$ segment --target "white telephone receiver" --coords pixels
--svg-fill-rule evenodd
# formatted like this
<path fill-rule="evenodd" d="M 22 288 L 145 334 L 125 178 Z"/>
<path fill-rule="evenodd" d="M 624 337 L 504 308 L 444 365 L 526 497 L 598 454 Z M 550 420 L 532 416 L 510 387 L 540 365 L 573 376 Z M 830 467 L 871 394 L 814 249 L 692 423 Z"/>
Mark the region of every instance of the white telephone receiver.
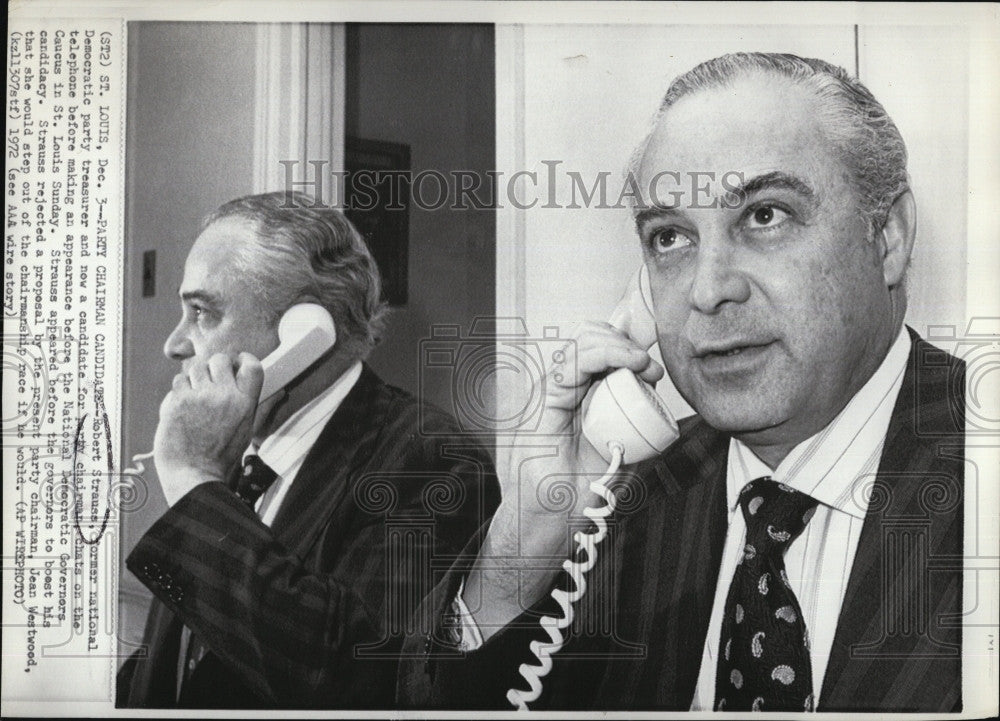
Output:
<path fill-rule="evenodd" d="M 291 307 L 283 315 L 278 325 L 279 347 L 262 360 L 264 379 L 258 403 L 266 401 L 302 373 L 332 347 L 336 340 L 336 329 L 332 318 L 326 309 L 316 303 L 300 303 Z"/>
<path fill-rule="evenodd" d="M 655 389 L 627 369 L 623 368 L 611 373 L 595 387 L 582 424 L 583 434 L 606 461 L 612 462 L 611 443 L 620 444 L 623 450 L 622 463 L 631 464 L 656 456 L 668 447 L 679 435 L 677 423 Z M 657 336 L 647 269 L 644 264 L 631 279 L 625 294 L 610 318 L 610 324 L 623 332 L 647 350 L 657 342 Z"/>

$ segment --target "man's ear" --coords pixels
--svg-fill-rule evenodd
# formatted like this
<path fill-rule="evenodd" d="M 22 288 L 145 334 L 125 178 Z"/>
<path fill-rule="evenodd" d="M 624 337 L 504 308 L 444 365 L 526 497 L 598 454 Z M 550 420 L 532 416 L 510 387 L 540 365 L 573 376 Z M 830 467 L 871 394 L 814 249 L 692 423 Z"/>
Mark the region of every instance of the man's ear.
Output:
<path fill-rule="evenodd" d="M 904 277 L 912 251 L 916 230 L 916 211 L 914 199 L 910 190 L 906 190 L 898 196 L 890 208 L 882 231 L 875 239 L 881 250 L 883 274 L 887 287 L 891 288 L 900 284 Z"/>

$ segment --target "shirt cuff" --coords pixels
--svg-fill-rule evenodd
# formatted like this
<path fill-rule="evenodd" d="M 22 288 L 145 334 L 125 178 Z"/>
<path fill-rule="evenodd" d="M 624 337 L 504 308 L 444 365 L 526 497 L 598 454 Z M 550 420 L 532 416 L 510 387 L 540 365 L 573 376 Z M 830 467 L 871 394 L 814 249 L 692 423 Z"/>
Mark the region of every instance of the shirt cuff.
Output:
<path fill-rule="evenodd" d="M 465 578 L 463 578 L 452 606 L 458 618 L 458 626 L 460 633 L 458 649 L 464 652 L 474 651 L 480 648 L 484 643 L 481 632 L 463 598 Z"/>

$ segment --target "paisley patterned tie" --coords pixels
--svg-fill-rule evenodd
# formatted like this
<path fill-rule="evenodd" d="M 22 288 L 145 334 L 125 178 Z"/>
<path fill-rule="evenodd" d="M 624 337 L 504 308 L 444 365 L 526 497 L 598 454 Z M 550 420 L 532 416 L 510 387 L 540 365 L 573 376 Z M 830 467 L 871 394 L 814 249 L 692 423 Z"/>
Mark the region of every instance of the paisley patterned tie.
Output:
<path fill-rule="evenodd" d="M 736 569 L 726 602 L 721 632 L 716 681 L 716 710 L 793 711 L 812 711 L 814 704 L 808 634 L 799 604 L 789 585 L 783 555 L 788 546 L 804 529 L 815 511 L 817 500 L 766 477 L 749 482 L 741 491 L 739 502 L 748 527 L 743 555 Z"/>

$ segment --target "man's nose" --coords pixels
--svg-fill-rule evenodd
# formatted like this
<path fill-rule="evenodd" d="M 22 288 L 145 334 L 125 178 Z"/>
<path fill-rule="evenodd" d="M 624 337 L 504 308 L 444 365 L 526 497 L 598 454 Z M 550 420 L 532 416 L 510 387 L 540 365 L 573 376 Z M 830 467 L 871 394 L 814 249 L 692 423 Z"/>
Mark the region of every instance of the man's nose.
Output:
<path fill-rule="evenodd" d="M 194 352 L 193 345 L 183 329 L 183 324 L 179 324 L 171 333 L 164 344 L 163 353 L 169 360 L 182 361 L 193 356 Z"/>
<path fill-rule="evenodd" d="M 719 312 L 729 303 L 742 303 L 748 300 L 751 291 L 749 282 L 737 261 L 738 249 L 727 240 L 716 242 L 703 238 L 698 254 L 689 292 L 689 301 L 692 307 L 704 314 L 713 314 Z"/>

